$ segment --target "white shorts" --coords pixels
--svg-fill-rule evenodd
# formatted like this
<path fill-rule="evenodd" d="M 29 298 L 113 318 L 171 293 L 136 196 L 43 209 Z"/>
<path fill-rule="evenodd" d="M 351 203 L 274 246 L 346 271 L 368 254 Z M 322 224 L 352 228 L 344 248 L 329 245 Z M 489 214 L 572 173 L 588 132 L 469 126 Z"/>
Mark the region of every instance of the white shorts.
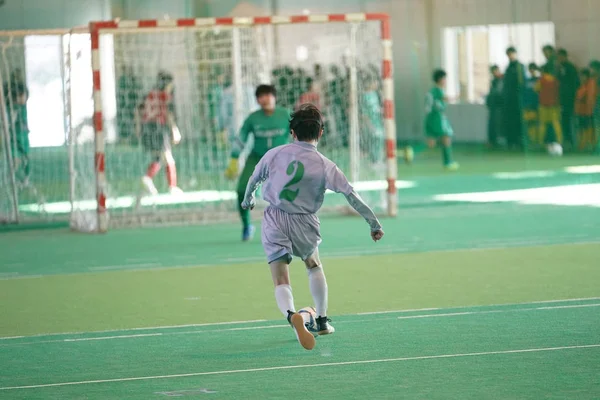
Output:
<path fill-rule="evenodd" d="M 268 263 L 287 257 L 289 262 L 291 262 L 291 255 L 300 257 L 303 261 L 312 255 L 321 243 L 320 226 L 320 222 L 318 218 L 315 214 L 289 214 L 281 210 L 274 207 L 269 207 L 265 210 L 262 225 L 262 242 L 267 258 Z"/>

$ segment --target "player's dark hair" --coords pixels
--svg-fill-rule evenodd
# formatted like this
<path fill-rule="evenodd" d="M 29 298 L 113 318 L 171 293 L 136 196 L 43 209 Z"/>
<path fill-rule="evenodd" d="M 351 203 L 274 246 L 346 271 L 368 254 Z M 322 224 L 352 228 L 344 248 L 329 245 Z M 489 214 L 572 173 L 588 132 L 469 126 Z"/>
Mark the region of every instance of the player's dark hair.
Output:
<path fill-rule="evenodd" d="M 540 69 L 537 64 L 532 62 L 532 63 L 529 64 L 528 67 L 529 70 L 537 71 L 541 70 Z"/>
<path fill-rule="evenodd" d="M 300 105 L 299 109 L 292 114 L 290 122 L 290 130 L 293 130 L 298 140 L 307 142 L 317 140 L 319 139 L 319 135 L 323 128 L 323 118 L 321 113 L 317 107 L 312 104 L 306 104 Z"/>
<path fill-rule="evenodd" d="M 159 90 L 164 90 L 174 79 L 173 75 L 165 71 L 162 71 L 158 73 L 157 84 L 157 86 Z"/>
<path fill-rule="evenodd" d="M 447 76 L 447 74 L 444 70 L 440 69 L 436 69 L 438 70 L 435 70 L 432 76 L 433 80 L 436 84 L 440 82 L 441 80 Z"/>
<path fill-rule="evenodd" d="M 559 50 L 558 48 L 557 54 L 558 56 L 567 57 L 568 57 L 568 51 L 566 49 L 562 48 L 560 48 Z"/>
<path fill-rule="evenodd" d="M 555 49 L 554 46 L 547 44 L 549 45 L 545 45 L 542 49 L 543 52 L 548 51 L 554 53 Z"/>
<path fill-rule="evenodd" d="M 589 78 L 591 77 L 591 73 L 590 69 L 586 68 L 585 68 L 580 71 L 580 75 L 583 77 Z"/>
<path fill-rule="evenodd" d="M 276 86 L 263 84 L 258 86 L 255 92 L 255 96 L 257 99 L 263 95 L 267 95 L 270 94 L 274 96 L 275 97 L 277 96 L 277 92 L 275 87 Z"/>
<path fill-rule="evenodd" d="M 517 49 L 515 47 L 511 46 L 512 47 L 507 48 L 506 53 L 508 55 L 512 54 L 516 54 L 517 53 Z"/>
<path fill-rule="evenodd" d="M 495 64 L 490 66 L 490 72 L 493 73 L 496 71 L 499 71 L 500 69 L 498 65 Z"/>

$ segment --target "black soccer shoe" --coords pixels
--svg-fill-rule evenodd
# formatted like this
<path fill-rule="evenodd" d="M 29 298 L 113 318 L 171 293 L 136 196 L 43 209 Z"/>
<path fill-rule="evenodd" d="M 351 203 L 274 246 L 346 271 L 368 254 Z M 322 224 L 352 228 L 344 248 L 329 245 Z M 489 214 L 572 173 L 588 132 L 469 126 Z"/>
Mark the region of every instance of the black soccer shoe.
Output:
<path fill-rule="evenodd" d="M 317 327 L 317 331 L 319 335 L 326 335 L 331 334 L 335 332 L 335 328 L 330 324 L 331 320 L 325 316 L 326 317 L 323 317 L 319 316 L 316 320 Z"/>

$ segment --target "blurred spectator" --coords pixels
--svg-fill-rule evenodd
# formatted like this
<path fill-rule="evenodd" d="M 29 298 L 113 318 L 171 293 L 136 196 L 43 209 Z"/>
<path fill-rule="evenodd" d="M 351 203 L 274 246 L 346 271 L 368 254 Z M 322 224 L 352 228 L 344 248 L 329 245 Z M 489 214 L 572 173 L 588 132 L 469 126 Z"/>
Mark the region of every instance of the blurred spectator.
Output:
<path fill-rule="evenodd" d="M 539 136 L 539 123 L 538 119 L 539 101 L 539 96 L 536 87 L 539 80 L 539 67 L 534 63 L 530 63 L 528 67 L 529 73 L 530 75 L 526 82 L 523 99 L 524 117 L 527 127 L 527 132 L 529 143 L 534 145 L 541 144 Z"/>
<path fill-rule="evenodd" d="M 306 103 L 310 103 L 316 106 L 320 110 L 322 110 L 321 92 L 321 88 L 320 83 L 312 78 L 308 78 L 307 82 L 308 86 L 308 91 L 304 92 L 299 98 L 295 106 L 296 111 L 301 105 Z"/>
<path fill-rule="evenodd" d="M 235 114 L 240 111 L 247 115 L 259 108 L 255 95 L 255 87 L 248 83 L 248 80 L 244 79 L 240 87 L 241 91 L 238 95 L 242 97 L 239 99 L 242 110 L 236 110 L 235 99 L 236 95 L 231 76 L 228 74 L 223 76 L 223 84 L 225 88 L 221 96 L 218 117 L 218 130 L 223 131 L 229 143 L 233 143 L 238 134 L 237 130 L 241 127 L 241 120 L 238 121 L 234 118 Z M 235 126 L 237 121 L 239 126 Z"/>
<path fill-rule="evenodd" d="M 560 84 L 559 89 L 560 95 L 561 117 L 561 122 L 564 138 L 566 143 L 573 147 L 575 146 L 575 139 L 573 136 L 573 115 L 574 111 L 576 94 L 580 83 L 577 69 L 573 63 L 568 60 L 568 52 L 564 49 L 559 49 L 557 53 L 557 74 Z"/>
<path fill-rule="evenodd" d="M 522 108 L 522 97 L 526 79 L 524 66 L 518 60 L 517 50 L 513 47 L 509 47 L 506 52 L 509 61 L 509 65 L 504 75 L 504 82 L 503 86 L 504 102 L 503 116 L 505 125 L 505 132 L 509 148 L 523 149 L 523 131 Z"/>
<path fill-rule="evenodd" d="M 29 153 L 30 148 L 27 107 L 27 90 L 24 83 L 16 83 L 10 88 L 11 96 L 15 96 L 14 101 L 8 104 L 8 118 L 10 141 L 15 169 L 15 176 L 19 182 L 26 187 L 29 183 L 30 170 Z"/>
<path fill-rule="evenodd" d="M 541 141 L 545 143 L 562 143 L 562 129 L 560 121 L 559 83 L 557 77 L 551 73 L 552 67 L 547 64 L 542 67 L 542 74 L 536 86 L 536 88 L 539 93 L 539 116 L 540 128 L 539 132 Z M 554 138 L 547 134 L 548 124 L 554 129 Z"/>
<path fill-rule="evenodd" d="M 600 144 L 600 60 L 595 60 L 590 63 L 591 77 L 596 83 L 596 86 L 599 90 L 596 91 L 596 98 L 594 106 L 593 117 L 596 146 Z M 597 148 L 596 151 L 600 153 L 600 148 Z"/>
<path fill-rule="evenodd" d="M 503 76 L 498 65 L 493 65 L 490 69 L 492 77 L 489 94 L 486 98 L 486 103 L 489 112 L 488 123 L 488 145 L 491 147 L 497 147 L 499 137 L 503 136 L 503 120 L 502 115 L 504 98 L 503 97 Z"/>
<path fill-rule="evenodd" d="M 140 103 L 142 94 L 142 85 L 136 76 L 132 67 L 128 66 L 124 66 L 121 70 L 116 89 L 117 107 L 117 114 L 116 116 L 119 141 L 130 141 L 136 137 L 135 132 L 135 124 L 136 106 Z"/>
<path fill-rule="evenodd" d="M 16 67 L 11 73 L 9 79 L 4 84 L 3 89 L 4 93 L 5 101 L 8 105 L 17 103 L 18 93 L 23 87 L 25 90 L 25 94 L 28 99 L 29 93 L 26 84 L 24 75 L 22 69 Z"/>
<path fill-rule="evenodd" d="M 557 64 L 556 57 L 556 53 L 555 48 L 551 45 L 545 45 L 542 49 L 543 53 L 546 58 L 547 62 L 542 66 L 542 70 L 545 67 L 549 70 L 552 75 L 556 75 L 556 68 Z"/>
<path fill-rule="evenodd" d="M 327 93 L 328 99 L 327 103 L 331 109 L 330 120 L 333 132 L 341 139 L 341 145 L 348 145 L 349 120 L 348 117 L 349 99 L 348 80 L 338 67 L 334 65 L 330 70 L 332 78 L 328 83 Z"/>
<path fill-rule="evenodd" d="M 596 102 L 597 90 L 597 81 L 591 77 L 591 71 L 588 69 L 583 69 L 580 74 L 581 80 L 581 84 L 576 95 L 575 112 L 577 123 L 579 150 L 584 150 L 595 144 L 593 121 L 594 107 Z"/>
<path fill-rule="evenodd" d="M 364 91 L 361 95 L 360 102 L 360 115 L 362 116 L 361 125 L 361 139 L 363 139 L 363 148 L 366 147 L 371 163 L 378 164 L 382 163 L 384 152 L 384 138 L 385 134 L 382 116 L 382 107 L 378 91 L 379 84 L 377 78 L 367 74 L 364 80 Z"/>

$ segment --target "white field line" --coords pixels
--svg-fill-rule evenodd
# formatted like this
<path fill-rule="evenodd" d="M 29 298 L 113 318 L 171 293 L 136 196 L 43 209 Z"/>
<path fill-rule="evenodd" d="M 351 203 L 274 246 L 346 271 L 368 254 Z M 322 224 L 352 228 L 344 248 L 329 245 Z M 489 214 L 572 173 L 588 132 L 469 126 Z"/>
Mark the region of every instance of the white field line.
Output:
<path fill-rule="evenodd" d="M 162 375 L 119 378 L 53 383 L 21 386 L 4 387 L 0 387 L 0 390 L 10 390 L 29 389 L 71 386 L 93 384 L 125 382 L 190 377 L 248 373 L 324 367 L 329 367 L 397 362 L 442 359 L 470 357 L 479 357 L 497 355 L 518 354 L 583 349 L 599 348 L 600 344 L 589 344 L 585 345 L 580 345 L 553 347 L 506 350 L 466 353 L 445 354 L 381 359 L 309 364 L 255 368 L 248 369 L 228 370 Z"/>
<path fill-rule="evenodd" d="M 149 327 L 142 327 L 122 329 L 102 330 L 98 331 L 80 332 L 52 333 L 48 333 L 28 336 L 0 337 L 0 340 L 7 340 L 15 338 L 32 338 L 50 336 L 80 335 L 89 334 L 109 333 L 150 330 L 171 329 L 194 327 L 220 326 L 223 325 L 232 325 L 256 323 L 263 323 L 268 321 L 263 319 L 256 320 L 238 321 L 194 324 L 172 325 Z"/>
<path fill-rule="evenodd" d="M 107 336 L 99 337 L 85 338 L 81 338 L 63 339 L 62 342 L 72 342 L 89 341 L 106 340 L 117 339 L 134 338 L 145 337 L 158 336 L 162 336 L 164 333 L 151 333 L 147 334 L 141 334 L 127 335 Z"/>
<path fill-rule="evenodd" d="M 198 334 L 217 333 L 243 331 L 271 329 L 288 328 L 289 324 L 279 324 L 277 325 L 263 325 L 247 327 L 239 327 L 218 329 L 196 330 L 177 332 L 160 332 L 144 334 L 139 334 L 103 336 L 84 338 L 78 338 L 56 339 L 37 341 L 10 343 L 6 337 L 4 343 L 0 342 L 0 347 L 19 346 L 44 344 L 55 343 L 65 343 L 91 341 L 121 339 L 130 339 L 147 337 L 166 336 Z M 412 319 L 453 317 L 471 315 L 479 315 L 499 313 L 509 313 L 560 309 L 575 308 L 600 307 L 600 303 L 594 303 L 592 304 L 587 304 L 564 306 L 548 306 L 516 309 L 471 311 L 442 313 L 438 314 L 422 314 L 393 317 L 378 318 L 373 320 L 378 321 L 397 319 L 401 320 Z M 360 320 L 353 321 L 338 321 L 337 324 L 360 323 L 365 322 Z M 15 337 L 12 339 L 22 339 L 27 337 Z M 432 309 L 423 309 L 423 311 Z"/>
<path fill-rule="evenodd" d="M 123 332 L 151 330 L 172 329 L 199 327 L 248 324 L 255 323 L 264 323 L 269 321 L 264 319 L 258 319 L 256 320 L 234 321 L 207 323 L 157 326 L 151 327 L 140 327 L 121 329 L 115 329 L 95 331 L 84 331 L 57 333 L 47 333 L 28 336 L 0 337 L 0 341 L 16 338 L 32 338 L 50 336 L 57 336 L 76 335 Z M 549 300 L 515 303 L 509 303 L 485 305 L 466 306 L 446 307 L 446 309 L 459 309 L 472 308 L 495 307 L 502 307 L 521 306 L 535 304 L 542 304 L 565 303 L 581 301 L 591 301 L 600 300 L 600 297 L 588 297 L 586 298 L 577 298 Z M 367 312 L 348 315 L 360 315 L 383 314 L 399 313 L 418 312 L 440 310 L 445 308 L 423 308 L 419 309 L 410 309 Z"/>
<path fill-rule="evenodd" d="M 159 263 L 140 263 L 136 264 L 129 264 L 115 265 L 105 266 L 89 267 L 88 270 L 91 271 L 101 271 L 122 270 L 130 270 L 147 269 L 151 269 L 156 267 L 160 267 L 163 265 Z"/>
<path fill-rule="evenodd" d="M 356 251 L 357 248 L 339 249 L 326 254 L 328 259 L 345 259 L 363 256 L 370 256 L 396 254 L 442 254 L 462 252 L 476 252 L 522 248 L 535 248 L 553 245 L 564 246 L 578 246 L 594 244 L 600 244 L 598 238 L 587 235 L 576 237 L 571 235 L 548 238 L 537 238 L 533 237 L 496 240 L 485 241 L 483 246 L 475 247 L 458 247 L 456 242 L 443 242 L 438 249 L 429 250 L 416 247 L 379 246 L 375 248 Z M 118 266 L 106 266 L 88 267 L 84 272 L 68 273 L 60 273 L 40 275 L 27 275 L 21 274 L 12 276 L 0 277 L 0 281 L 9 280 L 35 279 L 49 277 L 58 277 L 78 276 L 101 272 L 122 272 L 157 271 L 204 268 L 217 268 L 228 267 L 227 263 L 239 266 L 245 263 L 249 263 L 265 261 L 265 257 L 261 256 L 249 256 L 251 257 L 223 259 L 223 263 L 180 265 L 170 266 L 156 263 L 154 267 L 142 266 L 124 267 L 120 269 L 114 269 Z M 569 242 L 567 240 L 582 240 Z M 6 274 L 13 274 L 11 271 Z"/>

